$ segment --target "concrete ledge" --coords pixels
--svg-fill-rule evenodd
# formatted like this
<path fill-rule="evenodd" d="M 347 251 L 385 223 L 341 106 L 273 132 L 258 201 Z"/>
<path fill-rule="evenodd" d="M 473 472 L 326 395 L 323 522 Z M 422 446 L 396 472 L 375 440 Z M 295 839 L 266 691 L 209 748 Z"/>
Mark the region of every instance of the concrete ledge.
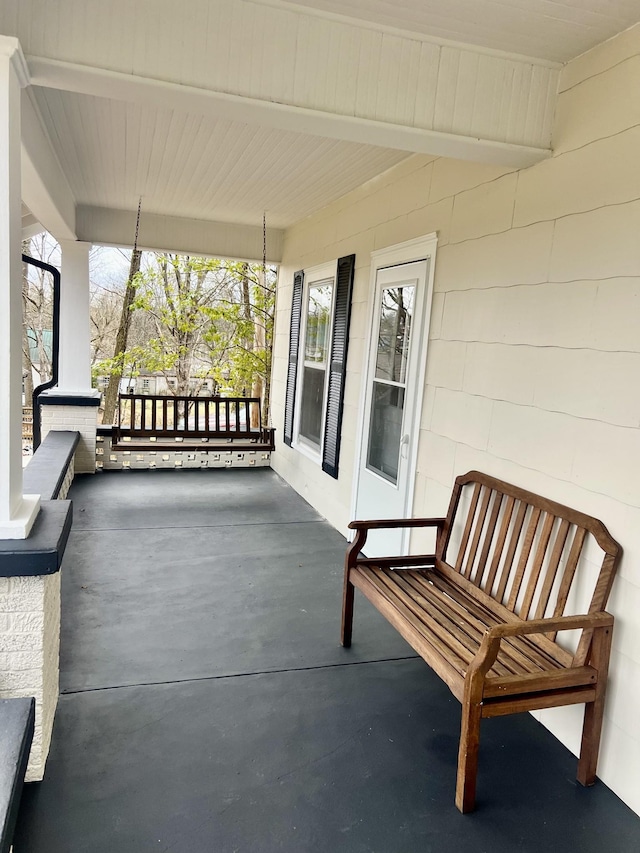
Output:
<path fill-rule="evenodd" d="M 34 733 L 35 703 L 34 698 L 17 698 L 0 701 L 0 853 L 7 853 L 10 849 L 16 822 L 29 753 Z"/>
<path fill-rule="evenodd" d="M 30 494 L 39 494 L 43 501 L 57 499 L 69 468 L 73 460 L 75 451 L 80 439 L 80 434 L 76 431 L 50 431 L 45 437 L 25 469 L 23 475 L 23 492 Z"/>
<path fill-rule="evenodd" d="M 39 514 L 27 539 L 17 540 L 0 540 L 0 577 L 36 576 L 52 574 L 59 571 L 72 523 L 72 501 L 53 500 L 42 502 Z"/>

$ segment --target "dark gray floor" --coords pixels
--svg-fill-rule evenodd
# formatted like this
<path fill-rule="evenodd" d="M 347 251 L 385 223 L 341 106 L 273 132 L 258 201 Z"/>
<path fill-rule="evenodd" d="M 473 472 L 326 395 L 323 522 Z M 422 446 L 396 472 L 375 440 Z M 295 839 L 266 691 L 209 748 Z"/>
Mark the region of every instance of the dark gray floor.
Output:
<path fill-rule="evenodd" d="M 25 789 L 14 853 L 208 853 L 333 853 L 339 851 L 390 853 L 496 853 L 561 851 L 623 853 L 640 850 L 640 821 L 602 783 L 587 791 L 574 783 L 576 760 L 529 715 L 484 721 L 477 812 L 462 818 L 453 805 L 460 707 L 447 690 L 366 602 L 358 599 L 353 649 L 346 651 L 337 645 L 344 540 L 269 469 L 161 472 L 115 472 L 77 479 L 72 489 L 76 519 L 63 569 L 62 691 L 45 782 Z"/>

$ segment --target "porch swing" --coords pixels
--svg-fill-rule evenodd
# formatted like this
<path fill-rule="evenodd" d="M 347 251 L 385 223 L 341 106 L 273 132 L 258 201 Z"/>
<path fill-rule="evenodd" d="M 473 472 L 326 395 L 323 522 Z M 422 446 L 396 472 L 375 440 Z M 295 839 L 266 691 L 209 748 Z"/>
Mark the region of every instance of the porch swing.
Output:
<path fill-rule="evenodd" d="M 120 393 L 118 397 L 117 423 L 111 428 L 111 451 L 163 453 L 202 452 L 222 454 L 236 452 L 272 452 L 275 448 L 275 428 L 263 425 L 260 397 L 225 397 L 221 396 L 201 397 Z M 266 283 L 266 214 L 263 214 L 262 230 L 263 242 L 263 274 Z M 133 250 L 137 252 L 141 202 L 140 198 Z"/>

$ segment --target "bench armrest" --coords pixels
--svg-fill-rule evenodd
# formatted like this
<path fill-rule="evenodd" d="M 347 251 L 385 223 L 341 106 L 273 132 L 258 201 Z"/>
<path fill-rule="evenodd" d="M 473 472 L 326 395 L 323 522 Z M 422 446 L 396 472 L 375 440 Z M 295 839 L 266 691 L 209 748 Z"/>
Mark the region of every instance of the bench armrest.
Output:
<path fill-rule="evenodd" d="M 535 620 L 523 621 L 519 623 L 504 623 L 491 627 L 485 632 L 479 648 L 468 669 L 466 679 L 469 684 L 481 684 L 497 658 L 502 638 L 540 633 L 552 633 L 563 630 L 588 629 L 611 627 L 614 622 L 613 616 L 605 611 L 582 615 L 555 617 Z"/>
<path fill-rule="evenodd" d="M 485 634 L 490 638 L 499 638 L 541 633 L 547 633 L 584 628 L 609 627 L 613 625 L 614 619 L 612 615 L 604 611 L 590 614 L 571 616 L 566 616 L 524 621 L 520 623 L 505 623 L 491 627 Z"/>
<path fill-rule="evenodd" d="M 351 521 L 348 525 L 349 529 L 361 530 L 366 531 L 374 529 L 410 527 L 434 527 L 443 528 L 446 518 L 397 518 L 395 519 L 361 520 Z"/>

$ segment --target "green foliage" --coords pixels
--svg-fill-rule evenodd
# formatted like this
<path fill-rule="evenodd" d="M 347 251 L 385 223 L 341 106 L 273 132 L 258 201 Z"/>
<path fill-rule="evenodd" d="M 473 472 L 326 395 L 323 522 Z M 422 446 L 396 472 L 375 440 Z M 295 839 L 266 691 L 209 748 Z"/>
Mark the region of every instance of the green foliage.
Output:
<path fill-rule="evenodd" d="M 275 300 L 276 269 L 268 267 L 264 272 L 262 265 L 178 255 L 145 253 L 144 269 L 136 277 L 137 292 L 131 309 L 143 320 L 147 332 L 143 343 L 129 348 L 120 360 L 106 359 L 94 365 L 94 375 L 109 375 L 122 369 L 122 376 L 134 377 L 142 373 L 159 373 L 176 378 L 175 391 L 176 395 L 197 393 L 206 378 L 212 378 L 219 393 L 251 395 L 257 387 L 268 399 Z"/>

